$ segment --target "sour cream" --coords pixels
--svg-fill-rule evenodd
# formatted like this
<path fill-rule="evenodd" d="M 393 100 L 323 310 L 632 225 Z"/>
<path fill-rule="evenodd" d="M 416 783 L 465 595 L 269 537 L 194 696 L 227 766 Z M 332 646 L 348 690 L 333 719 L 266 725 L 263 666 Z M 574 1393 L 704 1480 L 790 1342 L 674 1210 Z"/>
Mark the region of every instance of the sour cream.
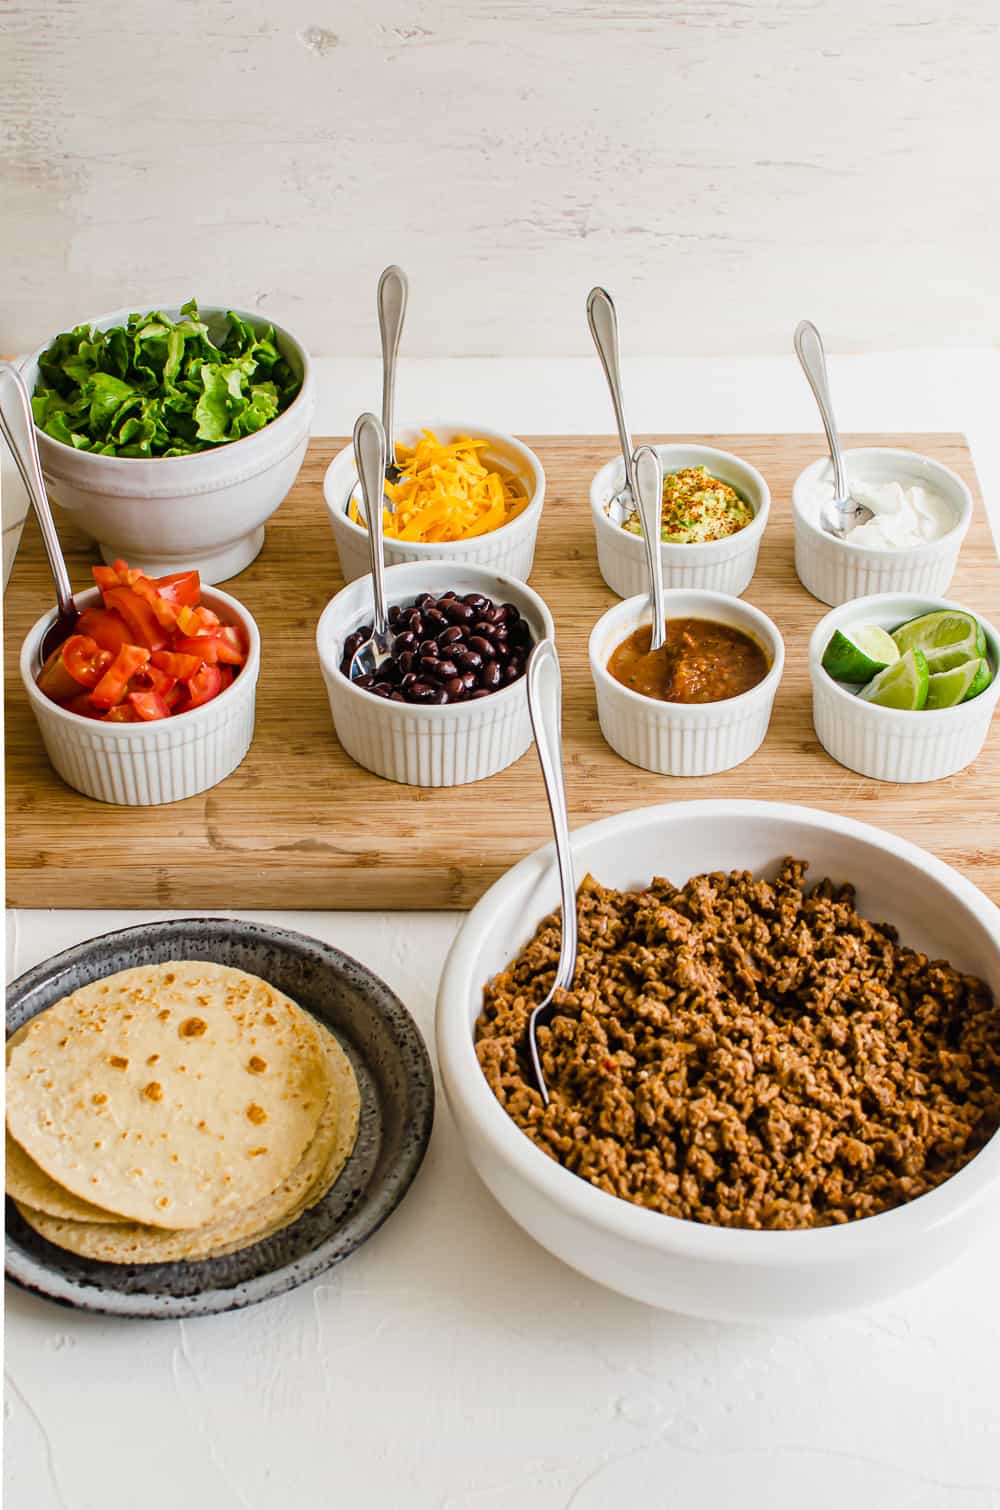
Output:
<path fill-rule="evenodd" d="M 920 484 L 903 484 L 897 481 L 871 482 L 851 477 L 851 496 L 854 501 L 869 507 L 874 517 L 850 530 L 848 537 L 851 544 L 873 549 L 907 549 L 937 540 L 953 528 L 956 521 L 953 508 L 941 494 Z M 817 514 L 821 505 L 834 497 L 832 482 L 818 482 L 814 490 Z"/>

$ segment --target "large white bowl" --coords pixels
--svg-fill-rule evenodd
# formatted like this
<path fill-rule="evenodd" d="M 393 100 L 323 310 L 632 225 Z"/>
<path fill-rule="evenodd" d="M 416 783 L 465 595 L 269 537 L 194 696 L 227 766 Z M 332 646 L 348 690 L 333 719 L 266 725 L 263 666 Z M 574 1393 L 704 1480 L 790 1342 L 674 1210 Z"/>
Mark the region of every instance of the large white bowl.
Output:
<path fill-rule="evenodd" d="M 1000 1134 L 964 1169 L 937 1189 L 905 1206 L 842 1226 L 795 1232 L 745 1231 L 703 1225 L 645 1210 L 598 1189 L 557 1164 L 522 1133 L 494 1098 L 475 1056 L 473 1035 L 484 983 L 507 965 L 560 898 L 551 844 L 527 857 L 490 888 L 465 921 L 448 956 L 436 1004 L 438 1055 L 448 1102 L 477 1173 L 512 1217 L 549 1251 L 600 1284 L 653 1305 L 725 1321 L 768 1322 L 846 1309 L 871 1303 L 923 1280 L 978 1240 L 1000 1212 Z M 701 801 L 646 808 L 586 826 L 573 835 L 576 870 L 619 888 L 639 888 L 655 874 L 680 884 L 698 872 L 747 868 L 771 874 L 788 854 L 810 860 L 810 877 L 855 882 L 860 912 L 897 925 L 903 941 L 985 979 L 1000 997 L 1000 911 L 958 873 L 923 850 L 874 827 L 831 814 L 791 805 L 746 801 Z"/>
<path fill-rule="evenodd" d="M 113 723 L 87 718 L 64 709 L 40 691 L 35 681 L 39 647 L 57 612 L 54 608 L 35 623 L 22 644 L 19 670 L 51 764 L 65 782 L 84 795 L 103 802 L 132 806 L 156 805 L 182 800 L 218 784 L 241 763 L 251 744 L 254 729 L 256 688 L 260 670 L 260 635 L 254 619 L 239 601 L 218 589 L 203 589 L 201 600 L 225 622 L 241 626 L 248 649 L 247 659 L 229 687 L 205 705 L 170 718 L 142 723 Z M 97 588 L 74 595 L 80 609 L 101 606 L 101 594 Z"/>
<path fill-rule="evenodd" d="M 666 474 L 703 464 L 713 476 L 733 487 L 754 509 L 754 521 L 743 529 L 721 540 L 689 544 L 660 542 L 664 584 L 669 588 L 702 589 L 738 596 L 748 587 L 755 570 L 761 541 L 770 510 L 770 492 L 765 479 L 751 464 L 730 453 L 704 445 L 673 443 L 654 446 Z M 641 537 L 610 521 L 605 507 L 624 487 L 624 461 L 620 454 L 600 468 L 591 481 L 590 500 L 600 571 L 609 588 L 623 598 L 631 597 L 646 590 L 645 546 Z"/>
<path fill-rule="evenodd" d="M 438 706 L 390 701 L 356 686 L 339 670 L 346 638 L 372 618 L 372 593 L 370 577 L 351 581 L 326 607 L 317 625 L 317 648 L 337 738 L 350 757 L 376 775 L 408 785 L 451 786 L 482 780 L 505 768 L 523 755 L 532 742 L 525 676 L 485 698 Z M 534 643 L 555 636 L 553 620 L 543 600 L 523 582 L 466 564 L 410 562 L 387 568 L 385 579 L 387 607 L 411 603 L 423 592 L 481 593 L 497 602 L 512 602 L 531 628 Z"/>
<path fill-rule="evenodd" d="M 860 689 L 838 683 L 822 667 L 822 657 L 835 631 L 874 625 L 891 631 L 914 617 L 948 608 L 970 611 L 944 599 L 898 594 L 879 594 L 851 600 L 828 613 L 815 627 L 809 642 L 809 668 L 813 697 L 813 722 L 818 739 L 830 755 L 847 768 L 881 781 L 908 783 L 937 780 L 959 772 L 977 757 L 985 742 L 1000 696 L 1000 635 L 993 625 L 976 614 L 987 639 L 987 655 L 994 672 L 993 682 L 978 697 L 952 708 L 912 711 L 883 708 L 861 699 L 857 694 Z"/>
<path fill-rule="evenodd" d="M 793 485 L 792 498 L 796 572 L 803 586 L 818 600 L 833 606 L 876 593 L 944 594 L 948 589 L 974 508 L 970 491 L 958 475 L 935 460 L 904 450 L 871 446 L 844 452 L 848 474 L 873 482 L 899 481 L 905 485 L 921 484 L 944 496 L 954 515 L 954 526 L 937 540 L 908 549 L 873 549 L 832 535 L 822 528 L 813 491 L 820 483 L 829 483 L 832 495 L 832 464 L 826 456 L 806 466 Z"/>
<path fill-rule="evenodd" d="M 745 632 L 763 648 L 771 664 L 763 680 L 744 694 L 711 703 L 682 704 L 646 697 L 624 686 L 606 669 L 609 656 L 635 629 L 652 622 L 649 596 L 637 596 L 613 605 L 596 623 L 589 639 L 589 658 L 602 734 L 613 750 L 634 765 L 659 774 L 682 777 L 705 776 L 733 768 L 749 758 L 764 740 L 784 663 L 784 645 L 775 623 L 755 607 L 727 594 L 699 591 L 668 590 L 664 593 L 666 618 L 691 617 L 716 621 Z"/>
<path fill-rule="evenodd" d="M 196 567 L 204 583 L 217 583 L 238 574 L 255 559 L 264 544 L 264 522 L 275 512 L 294 482 L 305 455 L 314 405 L 314 384 L 306 348 L 288 331 L 274 324 L 278 348 L 302 378 L 301 390 L 285 411 L 259 432 L 228 444 L 191 455 L 145 459 L 107 456 L 76 450 L 35 428 L 48 494 L 98 546 L 107 563 L 119 558 L 153 576 Z M 102 331 L 125 323 L 131 310 L 124 309 L 84 321 Z M 22 375 L 30 393 L 38 380 L 38 362 L 48 343 L 22 364 Z M 199 311 L 212 329 L 224 325 L 225 308 L 208 305 Z M 272 323 L 257 313 L 236 310 L 241 318 L 258 330 Z M 163 311 L 175 319 L 180 307 L 167 305 Z"/>
<path fill-rule="evenodd" d="M 386 565 L 440 560 L 483 568 L 498 574 L 527 581 L 530 576 L 545 493 L 545 474 L 538 456 L 514 436 L 471 422 L 435 418 L 422 424 L 403 424 L 397 428 L 395 440 L 412 447 L 424 429 L 432 430 L 444 444 L 463 434 L 489 442 L 479 454 L 486 462 L 494 461 L 518 478 L 530 502 L 514 520 L 493 532 L 464 541 L 449 543 L 404 542 L 385 536 L 384 547 Z M 350 497 L 358 488 L 358 480 L 352 444 L 347 446 L 333 458 L 324 476 L 324 494 L 345 581 L 350 582 L 370 571 L 367 529 L 351 520 L 347 511 Z"/>

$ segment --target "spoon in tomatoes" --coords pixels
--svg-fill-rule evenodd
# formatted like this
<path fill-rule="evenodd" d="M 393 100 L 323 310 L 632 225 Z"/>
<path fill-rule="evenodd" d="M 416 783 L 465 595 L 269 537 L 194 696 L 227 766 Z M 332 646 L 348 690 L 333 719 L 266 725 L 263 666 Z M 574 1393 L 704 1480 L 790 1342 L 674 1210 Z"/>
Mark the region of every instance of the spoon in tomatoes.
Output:
<path fill-rule="evenodd" d="M 356 464 L 361 484 L 367 521 L 373 597 L 373 628 L 371 636 L 360 645 L 350 662 L 349 675 L 353 681 L 362 676 L 374 675 L 380 666 L 390 658 L 394 638 L 389 626 L 385 598 L 384 571 L 382 494 L 386 461 L 386 437 L 382 424 L 372 413 L 365 413 L 360 416 L 355 425 L 353 438 Z"/>
<path fill-rule="evenodd" d="M 46 490 L 38 451 L 30 399 L 20 372 L 12 363 L 0 362 L 0 384 L 5 381 L 13 386 L 23 422 L 24 440 L 19 442 L 12 420 L 12 410 L 0 385 L 0 426 L 36 515 L 54 581 L 58 607 L 57 617 L 44 635 L 39 648 L 39 670 L 55 649 L 75 632 L 81 613 L 75 601 Z"/>

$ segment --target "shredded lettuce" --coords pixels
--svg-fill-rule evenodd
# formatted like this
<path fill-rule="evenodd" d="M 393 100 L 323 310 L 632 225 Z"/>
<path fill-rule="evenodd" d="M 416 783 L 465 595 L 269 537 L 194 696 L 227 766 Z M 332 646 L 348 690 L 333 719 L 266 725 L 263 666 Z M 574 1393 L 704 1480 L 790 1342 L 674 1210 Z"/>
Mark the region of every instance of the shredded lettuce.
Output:
<path fill-rule="evenodd" d="M 130 315 L 126 324 L 103 332 L 81 325 L 56 337 L 39 361 L 39 378 L 32 400 L 35 423 L 51 437 L 74 448 L 106 455 L 147 458 L 186 455 L 229 443 L 262 429 L 293 401 L 302 382 L 278 349 L 273 326 L 258 332 L 230 310 L 226 317 L 226 331 L 216 346 L 193 298 L 184 305 L 176 322 L 160 311 Z"/>

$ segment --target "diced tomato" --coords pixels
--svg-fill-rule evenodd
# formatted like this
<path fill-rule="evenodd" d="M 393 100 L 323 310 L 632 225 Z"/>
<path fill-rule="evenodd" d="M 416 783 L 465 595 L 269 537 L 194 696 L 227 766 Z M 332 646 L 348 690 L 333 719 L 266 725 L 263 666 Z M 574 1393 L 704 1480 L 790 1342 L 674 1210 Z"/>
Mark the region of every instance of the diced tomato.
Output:
<path fill-rule="evenodd" d="M 176 684 L 177 678 L 150 663 L 133 678 L 134 690 L 143 690 L 150 689 L 165 697 Z"/>
<path fill-rule="evenodd" d="M 201 669 L 188 683 L 190 700 L 187 706 L 193 708 L 208 702 L 218 695 L 223 689 L 222 671 L 218 665 L 205 664 Z"/>
<path fill-rule="evenodd" d="M 224 690 L 232 684 L 238 668 L 227 665 L 221 665 L 219 668 L 221 674 L 222 680 L 221 690 Z"/>
<path fill-rule="evenodd" d="M 99 565 L 92 568 L 92 573 L 96 583 L 101 588 L 102 592 L 119 585 L 119 577 L 115 567 L 104 565 Z"/>
<path fill-rule="evenodd" d="M 160 596 L 167 601 L 177 605 L 178 609 L 183 606 L 197 607 L 201 592 L 200 576 L 197 570 L 191 570 L 171 574 L 154 579 L 154 584 Z"/>
<path fill-rule="evenodd" d="M 124 620 L 116 611 L 102 608 L 86 609 L 81 615 L 78 626 L 78 632 L 91 638 L 103 649 L 115 655 L 122 645 L 131 642 L 129 630 Z"/>
<path fill-rule="evenodd" d="M 62 660 L 66 669 L 76 682 L 89 689 L 95 686 L 113 659 L 110 653 L 102 648 L 91 638 L 82 634 L 76 634 L 69 637 L 61 647 Z"/>
<path fill-rule="evenodd" d="M 182 633 L 189 635 L 195 635 L 214 628 L 221 623 L 219 617 L 203 605 L 193 608 L 186 606 L 182 607 L 178 615 L 177 626 Z"/>
<path fill-rule="evenodd" d="M 192 636 L 176 635 L 174 643 L 179 652 L 190 655 L 196 655 L 209 664 L 223 663 L 233 665 L 242 665 L 245 657 L 237 632 L 221 624 L 217 630 Z"/>
<path fill-rule="evenodd" d="M 134 723 L 140 722 L 140 716 L 129 702 L 124 702 L 112 707 L 103 715 L 103 721 Z"/>
<path fill-rule="evenodd" d="M 161 649 L 168 643 L 169 633 L 159 622 L 148 602 L 137 593 L 134 588 L 119 585 L 104 591 L 105 606 L 117 610 L 124 620 L 131 636 L 131 643 L 141 645 L 152 651 Z"/>
<path fill-rule="evenodd" d="M 170 715 L 170 710 L 164 698 L 157 690 L 133 691 L 128 694 L 128 701 L 143 720 L 150 721 L 166 718 Z"/>
<path fill-rule="evenodd" d="M 67 669 L 62 659 L 62 646 L 50 654 L 37 678 L 37 685 L 44 694 L 56 702 L 63 702 L 78 695 L 80 691 L 80 685 Z"/>
<path fill-rule="evenodd" d="M 124 645 L 90 694 L 96 707 L 111 708 L 123 700 L 131 677 L 146 666 L 149 660 L 149 651 L 143 647 L 132 645 Z"/>
<path fill-rule="evenodd" d="M 177 681 L 167 694 L 162 694 L 171 714 L 184 711 L 189 702 L 189 695 L 187 686 L 183 682 Z"/>
<path fill-rule="evenodd" d="M 104 710 L 96 707 L 88 693 L 78 692 L 77 696 L 61 703 L 66 710 L 87 718 L 102 720 L 104 716 Z"/>
<path fill-rule="evenodd" d="M 172 651 L 163 650 L 152 653 L 151 664 L 180 681 L 188 681 L 199 670 L 204 658 L 199 654 L 183 654 Z"/>

